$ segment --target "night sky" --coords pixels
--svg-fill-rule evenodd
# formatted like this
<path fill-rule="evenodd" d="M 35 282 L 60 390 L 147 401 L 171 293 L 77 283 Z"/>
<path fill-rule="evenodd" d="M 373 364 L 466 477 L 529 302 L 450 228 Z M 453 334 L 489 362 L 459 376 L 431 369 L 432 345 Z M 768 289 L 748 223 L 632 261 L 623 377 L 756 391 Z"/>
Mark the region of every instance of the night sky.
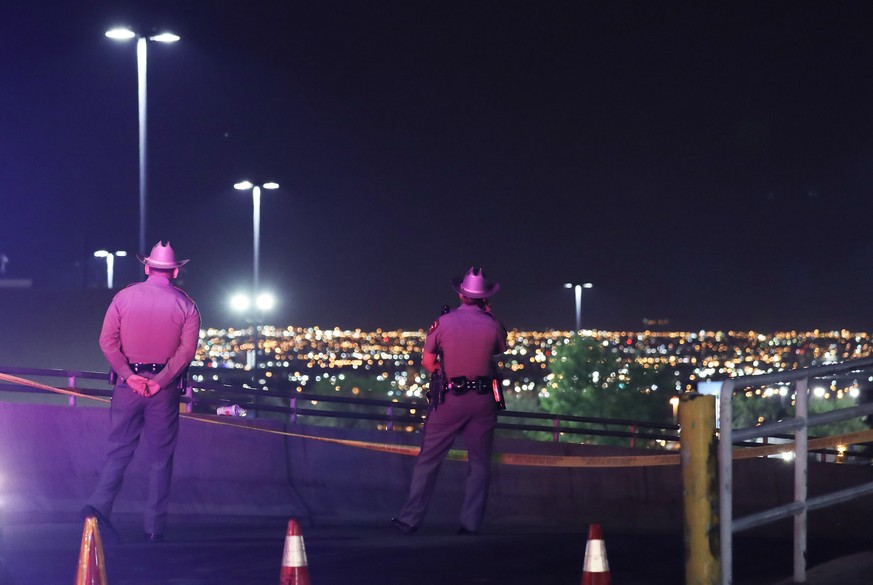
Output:
<path fill-rule="evenodd" d="M 641 330 L 643 319 L 670 319 L 669 329 L 873 329 L 870 309 L 873 257 L 870 212 L 873 207 L 873 5 L 860 2 L 642 2 L 312 1 L 40 2 L 5 3 L 0 40 L 0 252 L 9 257 L 5 277 L 32 277 L 36 289 L 81 287 L 99 266 L 90 256 L 98 248 L 135 251 L 138 240 L 137 88 L 135 43 L 112 42 L 103 33 L 116 24 L 170 30 L 183 38 L 174 45 L 149 44 L 149 185 L 148 246 L 169 239 L 180 256 L 191 259 L 179 283 L 199 302 L 207 326 L 239 323 L 224 305 L 227 296 L 252 280 L 252 196 L 232 189 L 237 180 L 276 181 L 282 188 L 262 195 L 261 282 L 281 295 L 281 304 L 267 322 L 345 328 L 427 328 L 443 304 L 456 302 L 449 280 L 478 264 L 503 286 L 494 309 L 509 328 L 572 328 L 575 322 L 573 293 L 562 286 L 568 280 L 594 282 L 582 299 L 583 327 Z"/>

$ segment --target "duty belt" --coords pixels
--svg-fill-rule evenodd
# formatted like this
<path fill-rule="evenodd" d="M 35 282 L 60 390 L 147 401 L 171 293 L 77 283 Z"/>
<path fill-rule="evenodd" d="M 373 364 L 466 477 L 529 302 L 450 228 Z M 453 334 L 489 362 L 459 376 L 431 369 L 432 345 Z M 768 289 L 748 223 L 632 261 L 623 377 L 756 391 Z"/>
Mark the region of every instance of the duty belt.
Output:
<path fill-rule="evenodd" d="M 131 370 L 135 373 L 138 374 L 145 372 L 155 373 L 155 374 L 160 372 L 164 369 L 166 364 L 146 363 L 130 363 L 129 365 Z"/>
<path fill-rule="evenodd" d="M 451 390 L 454 395 L 463 395 L 470 391 L 474 391 L 478 394 L 489 394 L 492 390 L 492 377 L 479 377 L 472 379 L 468 379 L 464 377 L 455 377 L 450 380 L 450 385 Z"/>

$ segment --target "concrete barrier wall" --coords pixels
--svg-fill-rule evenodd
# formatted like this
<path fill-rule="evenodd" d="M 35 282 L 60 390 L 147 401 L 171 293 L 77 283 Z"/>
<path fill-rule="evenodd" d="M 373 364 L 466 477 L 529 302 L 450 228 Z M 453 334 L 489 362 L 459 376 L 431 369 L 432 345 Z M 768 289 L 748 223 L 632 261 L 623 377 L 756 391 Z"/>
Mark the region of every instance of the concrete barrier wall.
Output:
<path fill-rule="evenodd" d="M 411 456 L 380 452 L 280 433 L 417 446 L 420 435 L 285 424 L 277 421 L 234 419 L 205 416 L 201 420 L 183 419 L 176 457 L 170 509 L 171 516 L 257 516 L 294 517 L 307 524 L 387 522 L 403 505 L 414 460 Z M 613 530 L 674 533 L 682 529 L 682 494 L 680 466 L 608 468 L 556 468 L 495 465 L 486 518 L 486 526 L 521 525 L 551 529 L 578 528 L 592 522 L 601 522 Z M 109 414 L 106 408 L 0 403 L 0 513 L 7 522 L 74 518 L 95 485 L 104 454 Z M 776 459 L 744 461 L 735 466 L 735 508 L 739 515 L 792 499 L 792 467 Z M 425 523 L 456 525 L 467 464 L 446 460 Z M 507 453 L 604 456 L 649 453 L 641 450 L 497 439 L 496 451 Z M 867 532 L 861 520 L 869 514 L 873 498 L 865 498 L 810 518 L 811 529 Z M 810 470 L 810 496 L 870 480 L 870 467 L 829 464 L 819 472 L 814 463 Z M 144 501 L 146 465 L 139 452 L 129 468 L 114 513 L 118 515 L 139 515 Z M 239 423 L 243 428 L 218 425 L 215 421 Z"/>

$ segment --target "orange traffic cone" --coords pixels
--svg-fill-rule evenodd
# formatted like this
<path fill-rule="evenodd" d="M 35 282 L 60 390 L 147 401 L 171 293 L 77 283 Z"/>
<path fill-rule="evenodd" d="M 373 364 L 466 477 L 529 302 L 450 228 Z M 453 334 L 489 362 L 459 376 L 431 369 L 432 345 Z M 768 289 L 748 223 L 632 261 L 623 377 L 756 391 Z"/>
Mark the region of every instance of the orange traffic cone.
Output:
<path fill-rule="evenodd" d="M 304 543 L 297 520 L 291 519 L 288 523 L 284 549 L 280 574 L 280 585 L 310 585 L 310 580 Z"/>
<path fill-rule="evenodd" d="M 584 560 L 584 564 L 581 585 L 610 585 L 610 574 L 606 551 L 600 524 L 591 524 L 589 530 L 588 541 L 586 545 Z"/>
<path fill-rule="evenodd" d="M 106 585 L 106 575 L 103 548 L 96 517 L 89 517 L 85 520 L 75 585 Z"/>

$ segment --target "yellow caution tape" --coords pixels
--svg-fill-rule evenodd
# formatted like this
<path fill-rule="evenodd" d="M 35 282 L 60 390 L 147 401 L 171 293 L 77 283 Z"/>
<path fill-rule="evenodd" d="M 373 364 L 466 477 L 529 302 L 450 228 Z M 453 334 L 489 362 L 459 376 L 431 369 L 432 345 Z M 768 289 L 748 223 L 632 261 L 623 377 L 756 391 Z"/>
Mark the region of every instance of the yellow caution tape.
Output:
<path fill-rule="evenodd" d="M 560 467 L 569 468 L 583 468 L 640 467 L 674 465 L 679 464 L 680 460 L 679 453 L 656 455 L 595 457 L 591 456 L 558 456 L 523 454 L 497 454 L 496 461 L 501 464 L 523 466 Z"/>
<path fill-rule="evenodd" d="M 22 378 L 17 377 L 2 373 L 0 373 L 0 380 L 4 380 L 11 383 L 27 386 L 51 392 L 102 402 L 109 403 L 110 399 L 83 394 L 72 390 L 58 388 L 45 385 Z"/>
<path fill-rule="evenodd" d="M 498 453 L 493 456 L 494 462 L 505 465 L 574 468 L 642 467 L 676 465 L 680 463 L 679 453 L 635 456 L 559 456 L 528 454 Z M 179 417 L 205 423 L 237 428 L 287 437 L 306 439 L 394 454 L 416 456 L 421 451 L 419 447 L 316 436 L 256 427 L 218 419 L 211 416 L 182 413 Z M 808 440 L 808 449 L 819 449 L 873 441 L 873 429 L 840 435 Z M 794 451 L 794 443 L 778 444 L 738 448 L 733 451 L 733 460 L 770 456 Z M 109 399 L 91 396 L 70 390 L 51 387 L 25 379 L 0 373 L 0 380 L 62 394 L 109 403 Z M 467 451 L 453 449 L 448 452 L 447 460 L 467 461 Z"/>
<path fill-rule="evenodd" d="M 823 449 L 843 445 L 858 444 L 873 441 L 873 430 L 865 430 L 846 434 L 812 439 L 808 440 L 808 450 Z M 734 449 L 733 454 L 734 460 L 762 457 L 787 453 L 795 451 L 795 442 L 765 445 L 757 447 L 742 447 Z"/>

